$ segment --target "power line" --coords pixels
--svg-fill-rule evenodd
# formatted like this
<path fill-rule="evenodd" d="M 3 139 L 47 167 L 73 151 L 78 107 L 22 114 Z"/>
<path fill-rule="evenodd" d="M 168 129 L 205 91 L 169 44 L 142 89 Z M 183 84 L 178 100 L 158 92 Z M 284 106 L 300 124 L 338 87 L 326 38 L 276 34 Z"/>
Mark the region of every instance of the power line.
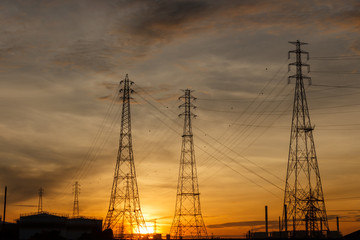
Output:
<path fill-rule="evenodd" d="M 100 126 L 92 142 L 89 147 L 88 151 L 83 155 L 80 165 L 77 170 L 74 174 L 69 182 L 65 187 L 63 192 L 59 195 L 64 196 L 66 191 L 70 188 L 72 184 L 75 179 L 79 180 L 86 175 L 84 173 L 88 171 L 89 167 L 89 163 L 93 161 L 97 158 L 98 154 L 102 150 L 98 150 L 105 145 L 106 141 L 102 141 L 99 146 L 100 137 L 106 137 L 103 134 L 105 127 L 109 120 L 112 113 L 113 113 L 113 109 L 116 103 L 119 96 L 118 92 L 120 88 L 120 84 L 119 83 L 112 94 L 112 98 L 108 106 L 104 117 L 101 122 Z M 113 128 L 115 120 L 113 119 L 110 127 Z M 120 108 L 118 108 L 116 113 L 120 113 Z M 109 139 L 109 134 L 106 139 Z"/>
<path fill-rule="evenodd" d="M 218 152 L 228 157 L 231 161 L 236 163 L 251 173 L 255 175 L 260 178 L 269 183 L 275 187 L 283 191 L 283 189 L 272 182 L 240 163 L 235 161 L 235 160 L 223 152 L 222 152 L 217 148 L 210 144 L 199 136 L 197 136 L 197 138 L 211 147 L 217 152 Z M 166 114 L 156 106 L 140 95 L 139 95 L 143 100 L 147 102 L 158 111 L 163 115 L 171 120 L 173 119 L 169 118 L 167 114 Z M 219 161 L 237 173 L 239 173 L 238 171 L 234 169 L 230 166 L 212 155 L 211 155 L 206 151 L 199 147 L 198 148 L 202 151 L 203 151 L 209 155 L 216 160 Z M 168 127 L 174 131 L 179 134 L 172 126 L 171 128 L 168 124 L 164 124 Z M 246 177 L 242 174 L 239 174 L 244 177 L 248 180 L 254 183 L 253 181 Z M 152 98 L 153 97 L 149 94 L 144 90 L 142 90 L 146 93 Z M 164 123 L 164 121 L 159 118 L 160 121 Z M 253 162 L 248 159 L 247 160 L 253 163 L 254 164 Z M 257 184 L 255 184 L 262 187 L 263 188 L 261 185 Z M 137 85 L 138 84 L 135 84 L 139 87 L 141 87 Z M 177 123 L 176 123 L 176 124 L 180 125 Z M 195 145 L 196 147 L 198 146 L 196 145 Z"/>
<path fill-rule="evenodd" d="M 332 60 L 336 61 L 341 60 L 360 60 L 360 55 L 342 55 L 337 56 L 322 56 L 324 57 L 319 56 L 313 57 L 310 59 L 315 60 L 323 60 L 328 61 L 326 60 L 332 61 Z"/>
<path fill-rule="evenodd" d="M 318 60 L 333 61 L 340 61 L 347 60 L 345 61 L 350 60 L 360 60 L 360 58 L 332 58 L 324 59 L 326 58 L 322 59 L 313 59 L 312 57 L 312 60 Z"/>
<path fill-rule="evenodd" d="M 210 98 L 197 98 L 198 101 L 211 101 L 218 102 L 222 101 L 229 102 L 234 102 L 249 103 L 253 101 L 253 100 L 236 99 L 228 99 L 218 98 L 214 98 L 208 99 Z M 269 100 L 266 102 L 276 102 L 281 101 L 283 100 Z"/>
<path fill-rule="evenodd" d="M 321 59 L 336 58 L 347 58 L 360 57 L 360 55 L 356 54 L 352 54 L 354 55 L 344 55 L 328 56 L 316 56 L 310 58 L 312 59 Z"/>
<path fill-rule="evenodd" d="M 219 162 L 244 178 L 252 183 L 268 192 L 276 197 L 278 197 L 278 195 L 276 195 L 271 191 L 267 189 L 261 185 L 257 183 L 253 180 L 243 174 L 226 163 L 222 160 L 216 157 L 212 154 L 206 151 L 200 147 L 196 144 L 194 144 L 196 148 L 207 154 L 209 156 L 215 160 Z M 167 127 L 173 131 L 177 134 L 181 136 L 181 133 L 170 125 L 165 122 L 162 118 L 155 116 L 155 117 Z M 148 103 L 162 114 L 168 118 L 170 118 L 164 113 L 156 106 L 140 95 L 139 95 L 142 99 Z M 275 186 L 281 190 L 283 190 L 281 188 L 275 185 L 273 186 Z M 197 136 L 201 141 L 205 141 L 204 140 L 200 138 Z M 178 125 L 180 124 L 175 123 Z M 207 145 L 211 146 L 210 144 Z"/>
<path fill-rule="evenodd" d="M 312 84 L 312 86 L 319 87 L 323 87 L 338 88 L 343 88 L 356 89 L 360 89 L 360 87 L 358 86 L 352 86 L 338 85 L 334 85 L 318 84 Z"/>
<path fill-rule="evenodd" d="M 355 74 L 360 74 L 360 72 L 352 72 L 336 71 L 310 71 L 313 73 L 317 73 L 332 74 L 353 74 L 357 75 Z"/>
<path fill-rule="evenodd" d="M 342 200 L 345 199 L 343 200 L 350 199 L 360 199 L 360 196 L 353 196 L 351 197 L 346 197 L 332 198 L 326 199 L 329 200 Z"/>
<path fill-rule="evenodd" d="M 334 210 L 328 210 L 326 211 L 331 211 L 346 212 L 360 212 L 360 209 L 343 209 L 339 210 L 341 209 L 337 210 L 338 209 Z"/>
<path fill-rule="evenodd" d="M 240 124 L 234 123 L 237 125 L 251 127 L 271 128 L 290 128 L 290 126 L 284 125 L 275 126 L 271 125 L 252 124 Z M 323 124 L 320 126 L 315 127 L 317 128 L 329 127 L 340 126 L 360 126 L 360 124 L 355 123 L 352 123 L 348 124 Z M 211 120 L 199 119 L 201 118 L 197 119 L 197 120 L 220 123 L 225 124 L 230 124 L 227 122 L 215 120 Z"/>
<path fill-rule="evenodd" d="M 360 94 L 360 91 L 356 91 L 358 92 L 343 94 L 334 95 L 326 96 L 315 96 L 311 98 L 313 99 L 319 99 L 330 98 L 341 97 L 346 96 L 346 97 Z"/>
<path fill-rule="evenodd" d="M 280 79 L 261 102 L 257 104 L 243 122 L 249 122 L 254 123 L 261 117 L 265 115 L 265 114 L 257 112 L 258 109 L 262 107 L 264 103 L 267 103 L 267 101 L 271 95 L 277 88 L 281 83 L 283 80 L 281 77 Z M 228 146 L 232 146 L 237 143 L 240 136 L 245 134 L 249 128 L 245 127 L 246 128 L 243 128 L 241 132 L 235 135 L 236 131 L 234 130 L 224 139 L 220 141 L 224 142 L 228 142 L 227 143 Z M 247 107 L 232 123 L 236 123 L 243 116 L 247 113 L 250 108 L 256 101 L 259 97 L 261 95 L 258 95 Z M 222 135 L 219 139 L 224 137 L 226 134 L 230 129 L 228 128 Z M 286 85 L 280 90 L 280 92 L 276 95 L 278 96 L 285 89 Z M 268 84 L 267 84 L 260 92 L 263 93 Z M 269 107 L 269 103 L 267 105 L 263 107 L 263 109 L 267 109 Z M 276 74 L 270 81 L 270 82 L 274 79 L 275 79 Z M 257 115 L 253 117 L 255 113 L 259 113 Z M 277 74 L 280 72 L 281 68 L 280 68 Z M 230 124 L 231 127 L 234 124 Z M 285 77 L 285 73 L 284 76 L 282 77 Z"/>
<path fill-rule="evenodd" d="M 211 138 L 213 140 L 222 146 L 234 153 L 238 156 L 251 163 L 262 170 L 280 180 L 282 181 L 284 180 L 280 178 L 276 175 L 254 162 L 237 152 L 227 146 L 223 143 L 219 141 L 215 138 L 210 135 L 204 131 L 197 127 L 195 127 L 195 128 Z M 240 165 L 244 168 L 253 173 L 254 173 L 253 171 L 248 169 L 240 164 L 241 163 L 235 162 L 236 163 Z M 271 182 L 268 182 L 281 190 L 283 190 L 283 189 L 274 184 Z"/>

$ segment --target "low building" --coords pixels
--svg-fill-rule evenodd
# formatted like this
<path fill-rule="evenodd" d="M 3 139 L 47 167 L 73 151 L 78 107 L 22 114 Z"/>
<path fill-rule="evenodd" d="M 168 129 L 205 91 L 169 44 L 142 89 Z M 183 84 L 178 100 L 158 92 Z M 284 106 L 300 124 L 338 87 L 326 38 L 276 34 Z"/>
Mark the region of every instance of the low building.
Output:
<path fill-rule="evenodd" d="M 102 220 L 96 219 L 82 218 L 69 218 L 66 216 L 61 216 L 44 212 L 34 214 L 22 215 L 18 221 L 19 236 L 19 240 L 26 240 L 30 239 L 34 236 L 40 234 L 52 233 L 57 235 L 68 240 L 75 240 L 79 239 L 82 235 L 88 233 L 101 232 L 102 226 Z"/>
<path fill-rule="evenodd" d="M 268 237 L 268 234 L 265 232 L 252 232 L 251 235 L 251 239 L 264 239 Z"/>
<path fill-rule="evenodd" d="M 66 225 L 65 238 L 70 239 L 78 239 L 85 233 L 92 233 L 101 232 L 102 230 L 102 220 L 81 217 L 77 218 L 69 218 Z"/>

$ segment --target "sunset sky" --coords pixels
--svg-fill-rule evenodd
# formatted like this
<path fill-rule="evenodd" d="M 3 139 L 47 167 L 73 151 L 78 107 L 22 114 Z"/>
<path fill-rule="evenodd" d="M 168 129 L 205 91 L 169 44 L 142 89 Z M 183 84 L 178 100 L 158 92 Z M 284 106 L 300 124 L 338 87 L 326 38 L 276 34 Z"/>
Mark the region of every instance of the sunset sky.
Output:
<path fill-rule="evenodd" d="M 78 180 L 81 186 L 79 201 L 81 215 L 103 219 L 107 213 L 119 139 L 121 103 L 113 98 L 119 83 L 127 75 L 133 81 L 132 128 L 134 154 L 142 211 L 150 230 L 156 217 L 159 232 L 169 233 L 175 208 L 176 190 L 181 145 L 182 119 L 178 117 L 181 89 L 192 88 L 197 98 L 193 128 L 203 218 L 209 234 L 220 235 L 242 235 L 249 230 L 263 230 L 264 205 L 269 207 L 270 229 L 278 230 L 277 221 L 282 212 L 291 120 L 294 86 L 294 82 L 288 84 L 287 77 L 295 72 L 288 72 L 287 64 L 295 60 L 287 58 L 288 51 L 295 47 L 287 42 L 299 40 L 310 44 L 302 48 L 310 53 L 310 60 L 312 85 L 305 84 L 312 123 L 315 127 L 314 136 L 330 228 L 336 230 L 335 216 L 340 216 L 340 230 L 346 234 L 360 229 L 360 120 L 360 2 L 356 0 L 259 1 L 255 0 L 222 1 L 216 0 L 105 0 L 48 0 L 28 1 L 0 0 L 0 33 L 0 204 L 3 204 L 3 187 L 8 186 L 7 221 L 15 221 L 22 214 L 37 211 L 38 189 L 44 187 L 43 210 L 54 213 L 71 215 L 73 204 L 72 184 Z"/>

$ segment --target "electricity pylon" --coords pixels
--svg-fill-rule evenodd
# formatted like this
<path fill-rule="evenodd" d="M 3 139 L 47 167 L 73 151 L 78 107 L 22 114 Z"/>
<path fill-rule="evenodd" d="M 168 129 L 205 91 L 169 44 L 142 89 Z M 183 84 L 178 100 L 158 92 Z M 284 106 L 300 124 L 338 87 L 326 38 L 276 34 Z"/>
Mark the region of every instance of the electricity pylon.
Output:
<path fill-rule="evenodd" d="M 109 206 L 108 212 L 103 225 L 103 229 L 113 229 L 114 235 L 123 239 L 132 239 L 136 233 L 137 234 L 147 232 L 145 222 L 141 210 L 135 168 L 132 145 L 131 125 L 130 102 L 130 94 L 134 92 L 129 86 L 134 83 L 130 81 L 127 74 L 126 75 L 125 79 L 119 82 L 123 85 L 123 88 L 119 91 L 122 96 L 122 110 L 121 125 L 119 145 L 118 154 L 115 169 L 113 182 Z"/>
<path fill-rule="evenodd" d="M 78 182 L 76 181 L 74 185 L 74 198 L 73 213 L 73 217 L 79 217 L 79 200 L 80 188 L 79 188 L 80 186 Z"/>
<path fill-rule="evenodd" d="M 191 112 L 191 108 L 195 108 L 191 101 L 196 99 L 191 94 L 191 90 L 187 89 L 183 91 L 185 94 L 178 99 L 184 99 L 184 103 L 178 107 L 184 107 L 185 111 L 178 116 L 184 116 L 184 123 L 182 139 L 182 145 L 177 190 L 175 213 L 170 232 L 171 237 L 177 239 L 188 238 L 192 239 L 197 238 L 206 238 L 208 237 L 206 228 L 202 217 L 200 203 L 200 197 L 197 174 L 194 147 L 191 120 L 195 115 Z"/>
<path fill-rule="evenodd" d="M 282 226 L 287 232 L 288 220 L 292 221 L 293 234 L 296 235 L 297 231 L 306 231 L 307 237 L 318 237 L 322 235 L 322 231 L 329 230 L 321 181 L 318 165 L 313 134 L 314 127 L 311 125 L 309 112 L 306 97 L 303 79 L 307 79 L 311 85 L 311 78 L 302 74 L 302 67 L 307 67 L 309 72 L 311 67 L 307 64 L 302 62 L 302 55 L 306 55 L 309 60 L 309 53 L 305 51 L 301 50 L 301 46 L 307 44 L 299 41 L 288 42 L 296 46 L 296 50 L 289 51 L 288 55 L 289 59 L 292 53 L 296 53 L 296 62 L 289 64 L 289 72 L 292 65 L 296 67 L 296 74 L 288 77 L 290 83 L 291 78 L 296 80 L 290 141 L 287 170 L 284 203 L 283 222 Z"/>
<path fill-rule="evenodd" d="M 42 198 L 44 191 L 45 190 L 41 187 L 38 192 L 39 197 L 38 204 L 38 213 L 42 213 L 43 211 L 43 203 Z"/>

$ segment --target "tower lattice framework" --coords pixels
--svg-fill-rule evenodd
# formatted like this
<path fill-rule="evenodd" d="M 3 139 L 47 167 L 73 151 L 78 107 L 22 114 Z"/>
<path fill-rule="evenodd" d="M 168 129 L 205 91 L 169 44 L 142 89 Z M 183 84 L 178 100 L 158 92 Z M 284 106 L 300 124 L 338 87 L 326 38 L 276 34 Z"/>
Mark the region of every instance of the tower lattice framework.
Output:
<path fill-rule="evenodd" d="M 147 231 L 144 219 L 141 210 L 134 160 L 132 145 L 131 125 L 130 102 L 131 98 L 130 95 L 133 91 L 130 86 L 134 83 L 129 80 L 127 73 L 125 79 L 120 82 L 124 87 L 119 91 L 122 96 L 122 110 L 121 125 L 119 145 L 118 154 L 115 168 L 114 177 L 111 194 L 108 212 L 103 225 L 103 229 L 112 229 L 116 238 L 131 239 L 135 237 L 134 234 L 136 235 Z"/>
<path fill-rule="evenodd" d="M 311 78 L 302 74 L 302 68 L 307 67 L 309 72 L 311 67 L 307 64 L 302 62 L 302 56 L 306 55 L 308 61 L 309 57 L 309 52 L 301 50 L 301 46 L 308 44 L 298 41 L 290 43 L 296 46 L 296 49 L 288 52 L 288 57 L 295 52 L 297 61 L 289 64 L 289 72 L 292 65 L 296 67 L 296 74 L 289 77 L 289 83 L 292 78 L 296 80 L 290 141 L 287 170 L 284 203 L 283 222 L 282 226 L 283 230 L 288 231 L 288 226 L 292 226 L 292 235 L 299 231 L 306 231 L 307 237 L 319 237 L 322 233 L 322 231 L 329 230 L 324 198 L 313 136 L 313 132 L 314 128 L 311 124 L 303 80 L 307 79 L 311 85 Z"/>
<path fill-rule="evenodd" d="M 80 184 L 76 181 L 74 185 L 74 196 L 73 213 L 73 217 L 79 217 L 80 212 L 79 207 L 79 200 L 80 188 Z"/>
<path fill-rule="evenodd" d="M 196 99 L 191 94 L 192 90 L 186 89 L 184 91 L 184 95 L 179 98 L 184 100 L 183 104 L 179 106 L 185 108 L 185 111 L 178 116 L 184 116 L 184 123 L 182 139 L 182 145 L 178 180 L 176 204 L 174 217 L 170 232 L 171 236 L 176 239 L 187 238 L 207 238 L 208 236 L 201 212 L 200 201 L 200 197 L 197 174 L 193 138 L 191 119 L 196 116 L 190 110 L 196 107 L 190 102 Z"/>
<path fill-rule="evenodd" d="M 43 211 L 43 203 L 42 198 L 44 193 L 44 189 L 41 187 L 38 192 L 39 199 L 38 202 L 38 213 L 42 213 Z"/>

